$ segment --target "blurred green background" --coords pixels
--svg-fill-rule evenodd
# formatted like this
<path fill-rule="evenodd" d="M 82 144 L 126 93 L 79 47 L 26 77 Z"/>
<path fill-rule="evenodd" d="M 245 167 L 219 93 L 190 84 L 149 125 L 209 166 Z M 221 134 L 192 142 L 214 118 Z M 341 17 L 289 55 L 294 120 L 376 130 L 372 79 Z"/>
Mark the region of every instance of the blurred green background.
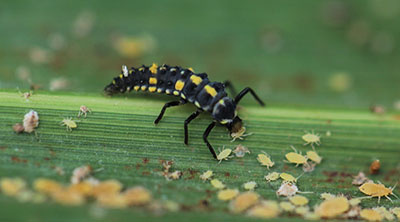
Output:
<path fill-rule="evenodd" d="M 25 91 L 32 84 L 46 90 L 54 90 L 101 93 L 102 89 L 119 72 L 122 64 L 130 66 L 149 65 L 153 62 L 160 64 L 180 65 L 186 67 L 193 67 L 196 72 L 207 72 L 213 81 L 231 80 L 237 88 L 252 86 L 267 103 L 358 108 L 367 108 L 372 105 L 382 105 L 388 109 L 399 109 L 400 89 L 400 66 L 399 39 L 400 0 L 321 1 L 209 1 L 153 1 L 63 1 L 41 0 L 20 1 L 2 0 L 0 10 L 0 88 L 18 88 Z"/>

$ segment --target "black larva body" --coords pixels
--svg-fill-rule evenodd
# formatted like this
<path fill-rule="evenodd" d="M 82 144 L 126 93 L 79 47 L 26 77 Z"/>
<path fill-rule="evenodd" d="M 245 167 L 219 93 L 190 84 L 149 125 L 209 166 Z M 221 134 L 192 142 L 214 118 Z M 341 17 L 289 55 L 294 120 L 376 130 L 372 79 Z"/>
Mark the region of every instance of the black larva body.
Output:
<path fill-rule="evenodd" d="M 239 93 L 234 99 L 229 98 L 225 90 L 225 84 L 218 82 L 210 82 L 206 73 L 196 74 L 190 68 L 186 69 L 176 66 L 172 67 L 167 65 L 158 66 L 154 64 L 150 67 L 143 66 L 139 68 L 131 68 L 130 70 L 124 65 L 120 75 L 113 79 L 112 83 L 105 87 L 105 92 L 110 95 L 117 93 L 123 93 L 127 91 L 147 91 L 153 93 L 162 93 L 175 96 L 180 97 L 179 101 L 170 102 L 165 104 L 159 116 L 155 121 L 156 125 L 160 121 L 165 111 L 168 107 L 180 105 L 184 104 L 188 102 L 192 103 L 199 109 L 187 118 L 184 125 L 185 133 L 185 145 L 188 141 L 188 132 L 187 125 L 202 112 L 206 111 L 210 112 L 214 120 L 205 131 L 203 135 L 204 140 L 214 157 L 217 158 L 214 150 L 207 140 L 208 135 L 217 122 L 227 127 L 231 133 L 236 133 L 242 129 L 242 120 L 237 116 L 236 105 L 244 95 L 250 92 L 262 106 L 264 104 L 250 88 L 246 88 Z"/>

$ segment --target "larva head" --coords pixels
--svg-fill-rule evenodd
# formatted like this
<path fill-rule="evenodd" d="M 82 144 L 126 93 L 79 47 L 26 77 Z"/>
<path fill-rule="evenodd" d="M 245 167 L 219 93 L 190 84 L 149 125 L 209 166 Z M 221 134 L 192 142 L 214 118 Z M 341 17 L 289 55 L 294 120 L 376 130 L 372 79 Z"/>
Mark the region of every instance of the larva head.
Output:
<path fill-rule="evenodd" d="M 117 77 L 115 77 L 111 83 L 104 88 L 104 90 L 105 94 L 110 95 L 115 94 L 120 92 L 124 92 L 126 89 L 126 81 L 124 81 L 124 78 L 128 77 L 128 73 L 129 74 L 127 66 L 123 65 L 122 67 L 121 74 Z"/>
<path fill-rule="evenodd" d="M 242 120 L 237 116 L 236 105 L 236 104 L 233 99 L 232 99 L 228 97 L 223 97 L 225 98 L 220 99 L 215 105 L 213 109 L 212 115 L 214 119 L 223 125 L 225 125 L 231 133 L 236 133 L 242 129 Z"/>

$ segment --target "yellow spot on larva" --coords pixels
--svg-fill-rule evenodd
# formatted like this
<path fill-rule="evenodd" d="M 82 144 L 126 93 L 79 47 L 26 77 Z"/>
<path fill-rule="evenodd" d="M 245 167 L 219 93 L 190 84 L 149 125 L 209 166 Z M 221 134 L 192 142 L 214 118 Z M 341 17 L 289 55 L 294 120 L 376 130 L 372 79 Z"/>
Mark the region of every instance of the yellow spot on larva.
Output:
<path fill-rule="evenodd" d="M 115 79 L 114 81 L 113 79 L 112 84 L 115 85 L 116 83 Z"/>
<path fill-rule="evenodd" d="M 185 84 L 183 81 L 179 80 L 178 80 L 175 85 L 175 89 L 179 91 L 181 91 L 183 88 Z"/>
<path fill-rule="evenodd" d="M 193 74 L 190 78 L 192 82 L 196 85 L 198 85 L 202 82 L 202 78 L 198 76 L 194 75 Z"/>
<path fill-rule="evenodd" d="M 155 92 L 157 88 L 155 87 L 149 87 L 148 91 L 149 89 L 149 92 Z"/>
<path fill-rule="evenodd" d="M 144 69 L 145 68 L 141 67 L 138 69 L 140 72 L 144 71 Z"/>
<path fill-rule="evenodd" d="M 134 86 L 134 90 L 137 91 L 140 89 L 140 86 Z"/>
<path fill-rule="evenodd" d="M 157 90 L 158 93 L 161 93 L 162 91 L 161 87 L 160 89 L 159 87 Z"/>
<path fill-rule="evenodd" d="M 179 91 L 176 91 L 176 90 L 172 93 L 177 96 L 179 95 Z"/>
<path fill-rule="evenodd" d="M 222 99 L 218 101 L 220 102 L 219 103 L 222 105 L 224 105 L 224 100 Z"/>
<path fill-rule="evenodd" d="M 186 97 L 182 92 L 181 97 L 184 99 L 186 99 Z"/>
<path fill-rule="evenodd" d="M 191 67 L 189 67 L 188 70 L 191 70 L 189 71 L 194 72 L 194 69 Z"/>
<path fill-rule="evenodd" d="M 226 190 L 222 190 L 218 192 L 218 199 L 221 200 L 225 201 L 230 200 L 236 197 L 239 193 L 240 192 L 236 189 L 224 189 Z"/>
<path fill-rule="evenodd" d="M 158 68 L 157 64 L 153 63 L 151 67 L 148 69 L 152 72 L 150 73 L 156 74 L 157 72 L 157 68 Z"/>
<path fill-rule="evenodd" d="M 383 218 L 381 214 L 377 211 L 373 209 L 364 209 L 362 210 L 361 210 L 360 214 L 361 218 L 362 218 L 369 221 L 381 221 Z"/>
<path fill-rule="evenodd" d="M 171 93 L 169 89 L 166 89 L 165 93 L 168 94 L 170 94 Z"/>
<path fill-rule="evenodd" d="M 141 90 L 144 91 L 146 91 L 147 87 L 148 86 L 141 86 Z"/>
<path fill-rule="evenodd" d="M 225 186 L 221 181 L 217 179 L 214 179 L 210 181 L 211 185 L 215 188 L 220 189 L 224 189 L 225 187 Z"/>
<path fill-rule="evenodd" d="M 119 76 L 121 80 L 123 77 L 123 75 L 121 74 Z"/>
<path fill-rule="evenodd" d="M 201 106 L 198 101 L 194 101 L 196 102 L 194 104 L 199 108 L 201 108 Z"/>
<path fill-rule="evenodd" d="M 204 88 L 208 94 L 212 96 L 213 97 L 215 97 L 217 94 L 216 90 L 212 87 L 208 85 L 207 84 Z"/>
<path fill-rule="evenodd" d="M 149 80 L 149 84 L 157 84 L 157 78 L 153 77 L 150 77 Z"/>

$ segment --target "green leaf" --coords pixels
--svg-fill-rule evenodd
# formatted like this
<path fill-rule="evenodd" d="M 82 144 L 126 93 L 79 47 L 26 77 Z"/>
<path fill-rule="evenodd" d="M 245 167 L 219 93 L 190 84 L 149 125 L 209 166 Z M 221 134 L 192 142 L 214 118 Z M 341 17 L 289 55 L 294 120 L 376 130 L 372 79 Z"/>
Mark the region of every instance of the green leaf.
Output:
<path fill-rule="evenodd" d="M 243 191 L 242 183 L 255 180 L 259 186 L 256 190 L 263 198 L 273 200 L 285 200 L 275 194 L 281 182 L 267 183 L 263 177 L 273 171 L 290 173 L 297 177 L 303 173 L 301 168 L 284 162 L 284 155 L 291 150 L 289 145 L 293 145 L 300 151 L 304 152 L 311 150 L 311 146 L 304 146 L 301 137 L 305 131 L 313 130 L 321 136 L 321 145 L 315 148 L 323 158 L 322 162 L 312 173 L 306 173 L 298 179 L 298 186 L 301 191 L 312 191 L 312 194 L 305 194 L 310 200 L 309 206 L 313 206 L 321 202 L 319 195 L 323 192 L 358 197 L 364 196 L 352 182 L 352 176 L 361 171 L 368 173 L 369 165 L 375 158 L 381 160 L 381 172 L 377 175 L 366 175 L 372 179 L 381 181 L 388 187 L 393 186 L 400 178 L 399 162 L 400 154 L 400 126 L 399 115 L 393 114 L 376 115 L 366 110 L 348 110 L 269 106 L 260 108 L 255 102 L 241 107 L 239 114 L 243 118 L 248 133 L 254 133 L 243 140 L 232 142 L 225 128 L 219 126 L 211 132 L 209 139 L 214 148 L 234 148 L 238 143 L 250 148 L 251 153 L 242 158 L 233 158 L 219 163 L 213 159 L 202 139 L 203 132 L 211 120 L 211 116 L 205 113 L 189 125 L 189 147 L 183 144 L 183 121 L 195 109 L 189 106 L 169 108 L 162 120 L 157 126 L 152 123 L 159 113 L 164 102 L 172 100 L 171 96 L 165 101 L 146 96 L 112 97 L 105 97 L 95 94 L 52 93 L 44 92 L 35 93 L 27 100 L 17 93 L 3 90 L 0 94 L 0 177 L 22 177 L 30 183 L 38 177 L 52 178 L 67 184 L 73 168 L 88 164 L 99 170 L 94 174 L 97 179 L 117 179 L 127 187 L 140 184 L 151 190 L 156 199 L 177 201 L 184 210 L 159 216 L 140 208 L 120 210 L 106 210 L 104 215 L 97 215 L 93 203 L 78 207 L 67 207 L 50 203 L 40 204 L 22 203 L 0 194 L 0 219 L 5 222 L 8 217 L 23 221 L 33 218 L 37 221 L 85 221 L 100 220 L 127 221 L 135 218 L 156 221 L 173 221 L 180 220 L 202 221 L 211 219 L 226 220 L 250 221 L 245 215 L 234 215 L 228 212 L 228 204 L 217 199 L 215 190 L 210 184 L 199 179 L 200 174 L 209 169 L 214 171 L 214 177 L 220 179 L 230 188 L 238 188 Z M 37 111 L 40 117 L 40 123 L 35 134 L 17 134 L 11 129 L 14 124 L 22 121 L 24 114 L 32 109 Z M 64 118 L 71 117 L 76 121 L 80 105 L 88 106 L 93 111 L 85 118 L 80 118 L 76 129 L 70 132 L 60 123 Z M 173 161 L 172 170 L 180 170 L 184 173 L 182 178 L 176 181 L 168 181 L 159 173 L 162 169 L 161 160 Z M 275 164 L 269 171 L 257 162 L 256 157 L 262 151 L 268 152 Z M 377 198 L 362 200 L 362 207 L 377 207 Z M 391 202 L 383 197 L 380 205 L 388 207 L 399 205 L 400 201 L 396 199 Z M 283 214 L 281 220 L 303 220 L 299 218 Z M 61 167 L 66 172 L 63 176 L 57 174 L 54 167 Z M 399 187 L 393 191 L 399 195 Z M 326 136 L 327 131 L 331 131 L 331 136 Z M 22 208 L 26 213 L 20 214 Z M 205 201 L 208 205 L 202 206 Z"/>

